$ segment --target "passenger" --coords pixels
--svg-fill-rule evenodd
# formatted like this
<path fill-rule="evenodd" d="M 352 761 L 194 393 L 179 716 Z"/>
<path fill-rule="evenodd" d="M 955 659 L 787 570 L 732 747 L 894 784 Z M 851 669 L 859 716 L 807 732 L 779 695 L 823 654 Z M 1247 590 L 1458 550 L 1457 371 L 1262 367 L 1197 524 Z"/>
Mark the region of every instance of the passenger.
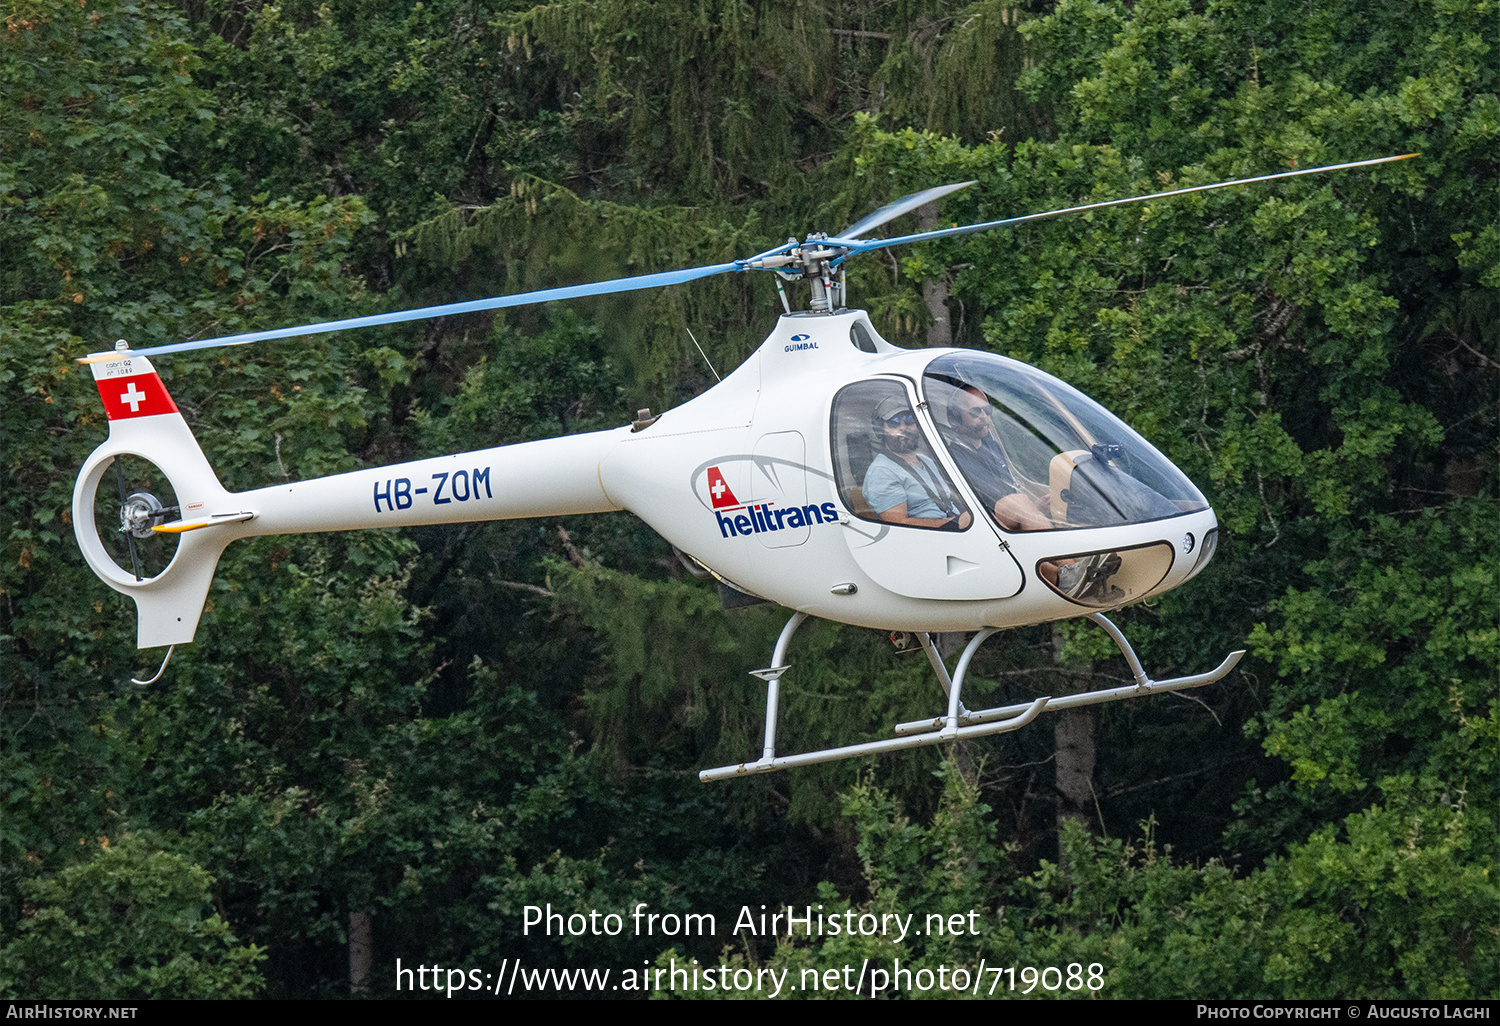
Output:
<path fill-rule="evenodd" d="M 888 523 L 947 530 L 965 530 L 973 518 L 948 486 L 945 476 L 933 459 L 919 451 L 922 441 L 920 430 L 907 398 L 890 395 L 876 406 L 875 419 L 884 449 L 870 464 L 863 483 L 864 500 L 880 519 Z"/>

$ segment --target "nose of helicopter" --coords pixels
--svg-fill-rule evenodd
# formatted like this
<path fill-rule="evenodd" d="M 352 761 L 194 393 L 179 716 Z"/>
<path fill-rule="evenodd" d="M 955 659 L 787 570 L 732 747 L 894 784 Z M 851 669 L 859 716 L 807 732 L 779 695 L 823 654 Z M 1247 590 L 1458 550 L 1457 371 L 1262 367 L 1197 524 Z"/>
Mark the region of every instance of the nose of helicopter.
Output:
<path fill-rule="evenodd" d="M 1215 526 L 1204 533 L 1202 539 L 1196 543 L 1197 555 L 1194 564 L 1184 581 L 1190 580 L 1201 572 L 1213 558 L 1216 552 L 1219 534 L 1219 528 Z M 1193 536 L 1190 532 L 1184 539 L 1184 550 L 1190 552 L 1194 546 Z M 1211 515 L 1214 511 L 1210 510 L 1206 511 Z"/>
<path fill-rule="evenodd" d="M 1038 560 L 1035 574 L 1052 591 L 1072 602 L 1098 609 L 1118 607 L 1185 583 L 1202 571 L 1212 559 L 1217 547 L 1218 527 L 1209 519 L 1211 526 L 1195 523 L 1178 532 L 1175 540 L 1164 539 L 1135 544 L 1055 554 Z"/>

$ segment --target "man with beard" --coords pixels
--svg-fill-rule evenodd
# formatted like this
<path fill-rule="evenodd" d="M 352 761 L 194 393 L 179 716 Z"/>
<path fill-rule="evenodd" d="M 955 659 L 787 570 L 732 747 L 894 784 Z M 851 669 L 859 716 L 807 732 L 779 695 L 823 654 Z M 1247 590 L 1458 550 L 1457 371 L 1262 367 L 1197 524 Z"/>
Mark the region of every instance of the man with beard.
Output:
<path fill-rule="evenodd" d="M 981 390 L 973 386 L 964 386 L 950 403 L 948 415 L 952 430 L 944 434 L 950 453 L 982 502 L 989 506 L 996 521 L 1003 528 L 1010 531 L 1048 530 L 1053 526 L 1048 516 L 1030 499 L 1019 492 L 1007 460 L 991 433 L 992 416 L 989 400 Z"/>
<path fill-rule="evenodd" d="M 921 434 L 909 402 L 902 396 L 889 396 L 876 406 L 875 418 L 885 450 L 872 461 L 864 479 L 863 498 L 880 519 L 888 523 L 947 530 L 964 530 L 973 519 L 949 486 L 945 476 L 932 458 L 920 452 Z"/>
<path fill-rule="evenodd" d="M 950 453 L 982 502 L 990 507 L 995 521 L 1006 531 L 1049 530 L 1053 524 L 1041 505 L 1019 491 L 1005 455 L 991 433 L 992 413 L 988 396 L 976 386 L 968 385 L 961 388 L 948 407 L 948 422 L 953 430 L 943 433 Z M 1120 566 L 1120 557 L 1112 552 L 1081 560 L 1046 561 L 1038 565 L 1039 574 L 1069 597 L 1079 598 L 1096 591 L 1103 595 L 1109 578 Z"/>

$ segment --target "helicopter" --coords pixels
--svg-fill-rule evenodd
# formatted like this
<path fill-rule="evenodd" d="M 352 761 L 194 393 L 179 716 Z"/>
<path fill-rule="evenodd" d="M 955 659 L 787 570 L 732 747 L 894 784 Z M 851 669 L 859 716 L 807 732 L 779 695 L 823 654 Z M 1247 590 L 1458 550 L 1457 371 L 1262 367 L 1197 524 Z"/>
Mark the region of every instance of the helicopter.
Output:
<path fill-rule="evenodd" d="M 109 419 L 110 436 L 83 464 L 74 489 L 73 526 L 85 561 L 104 582 L 137 603 L 137 648 L 172 646 L 152 682 L 160 678 L 176 645 L 193 641 L 219 556 L 236 539 L 272 535 L 630 511 L 664 537 L 694 573 L 716 578 L 727 605 L 767 601 L 791 609 L 768 668 L 750 671 L 768 687 L 760 757 L 699 772 L 705 782 L 1018 730 L 1049 712 L 1208 685 L 1225 677 L 1245 654 L 1236 650 L 1207 673 L 1153 681 L 1108 612 L 1182 586 L 1203 571 L 1215 554 L 1220 525 L 1202 492 L 1156 448 L 1098 403 L 1055 377 L 1013 359 L 966 349 L 902 349 L 880 336 L 865 311 L 845 307 L 845 262 L 860 253 L 1101 208 L 1407 159 L 1409 154 L 1259 176 L 887 238 L 866 238 L 875 228 L 975 182 L 939 186 L 898 199 L 834 235 L 816 233 L 732 262 L 473 301 L 133 350 L 126 341 L 86 357 Z M 761 346 L 720 382 L 682 405 L 613 429 L 445 455 L 232 494 L 223 487 L 151 361 L 173 353 L 665 286 L 754 269 L 773 271 L 784 312 Z M 794 633 L 810 617 L 915 636 L 946 697 L 941 714 L 901 723 L 882 740 L 796 754 L 776 754 L 779 693 Z M 1134 684 L 971 711 L 961 700 L 964 681 L 979 646 L 999 630 L 1084 616 L 1108 632 L 1131 668 Z M 938 632 L 974 632 L 950 673 L 932 638 Z M 148 463 L 155 491 L 126 489 L 124 461 Z M 175 551 L 144 565 L 136 541 L 176 540 Z M 793 310 L 781 281 L 804 281 L 812 294 L 806 309 Z M 129 560 L 112 553 L 103 536 L 125 543 Z M 113 467 L 118 503 L 105 483 Z"/>

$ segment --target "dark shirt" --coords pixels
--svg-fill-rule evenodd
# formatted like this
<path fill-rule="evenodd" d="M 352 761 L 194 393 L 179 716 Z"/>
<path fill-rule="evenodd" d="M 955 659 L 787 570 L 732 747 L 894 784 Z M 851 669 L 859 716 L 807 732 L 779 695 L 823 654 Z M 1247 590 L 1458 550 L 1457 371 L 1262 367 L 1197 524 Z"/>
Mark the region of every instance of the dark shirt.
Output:
<path fill-rule="evenodd" d="M 993 438 L 986 437 L 978 449 L 971 448 L 956 438 L 950 440 L 950 453 L 984 505 L 986 512 L 992 515 L 995 503 L 1018 490 L 1005 456 Z"/>

